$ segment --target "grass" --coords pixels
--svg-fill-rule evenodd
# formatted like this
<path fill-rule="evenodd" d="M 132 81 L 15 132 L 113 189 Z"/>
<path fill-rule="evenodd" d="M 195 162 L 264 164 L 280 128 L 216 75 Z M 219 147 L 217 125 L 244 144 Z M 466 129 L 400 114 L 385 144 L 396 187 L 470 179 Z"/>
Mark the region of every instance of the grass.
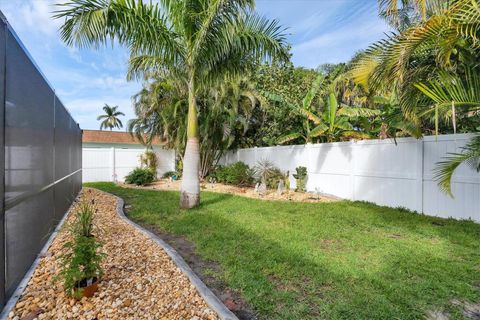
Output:
<path fill-rule="evenodd" d="M 467 221 L 456 221 L 418 215 L 401 209 L 393 209 L 366 203 L 345 201 L 318 204 L 263 201 L 224 194 L 203 192 L 201 207 L 188 211 L 178 209 L 179 196 L 177 192 L 125 189 L 110 183 L 91 183 L 87 185 L 121 196 L 131 207 L 128 212 L 130 218 L 145 225 L 152 225 L 166 232 L 184 236 L 195 244 L 197 253 L 206 260 L 218 262 L 222 270 L 222 274 L 215 274 L 231 288 L 238 291 L 263 319 L 421 319 L 430 310 L 447 310 L 452 319 L 462 319 L 462 309 L 449 303 L 452 299 L 480 303 L 480 225 Z"/>

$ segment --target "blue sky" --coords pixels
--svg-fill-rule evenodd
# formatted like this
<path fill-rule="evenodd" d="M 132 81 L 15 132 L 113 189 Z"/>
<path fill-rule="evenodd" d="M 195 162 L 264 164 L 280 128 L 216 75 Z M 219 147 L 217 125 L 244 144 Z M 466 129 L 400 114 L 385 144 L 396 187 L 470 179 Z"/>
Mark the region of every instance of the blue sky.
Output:
<path fill-rule="evenodd" d="M 131 96 L 139 90 L 141 84 L 126 81 L 125 76 L 127 67 L 128 51 L 118 46 L 98 50 L 69 48 L 60 41 L 58 30 L 61 22 L 50 18 L 53 5 L 63 0 L 0 0 L 0 7 L 22 41 L 63 102 L 83 129 L 98 129 L 99 124 L 95 117 L 101 113 L 101 107 L 105 104 L 116 105 L 127 115 L 121 119 L 125 122 L 134 116 L 131 106 Z M 385 23 L 377 17 L 377 0 L 257 0 L 257 11 L 272 19 L 278 19 L 287 29 L 292 47 L 294 65 L 314 68 L 322 63 L 347 61 L 354 53 L 381 38 L 388 29 Z"/>

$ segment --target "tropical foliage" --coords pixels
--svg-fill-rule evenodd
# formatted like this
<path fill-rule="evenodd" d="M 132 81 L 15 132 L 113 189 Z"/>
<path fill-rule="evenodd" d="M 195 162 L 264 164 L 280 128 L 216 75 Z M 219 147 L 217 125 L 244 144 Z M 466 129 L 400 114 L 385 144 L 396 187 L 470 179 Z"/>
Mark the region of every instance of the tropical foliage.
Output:
<path fill-rule="evenodd" d="M 221 84 L 227 79 L 232 79 L 242 74 L 252 61 L 259 61 L 274 56 L 285 59 L 287 55 L 283 30 L 276 21 L 269 21 L 253 12 L 255 0 L 162 0 L 158 2 L 145 3 L 133 0 L 70 0 L 57 14 L 57 18 L 66 18 L 62 30 L 62 37 L 67 44 L 82 46 L 103 45 L 109 40 L 115 40 L 128 47 L 131 53 L 130 68 L 130 77 L 135 78 L 150 77 L 151 73 L 167 74 L 184 82 L 188 93 L 187 143 L 183 163 L 183 174 L 180 205 L 188 209 L 199 204 L 199 183 L 200 155 L 197 98 L 199 91 Z"/>
<path fill-rule="evenodd" d="M 198 129 L 200 133 L 200 178 L 204 178 L 217 163 L 226 150 L 231 147 L 233 143 L 248 132 L 252 116 L 256 109 L 260 109 L 264 98 L 254 89 L 252 84 L 243 79 L 229 81 L 209 89 L 204 92 L 199 92 L 197 100 L 198 116 Z M 144 87 L 134 98 L 133 103 L 136 117 L 128 122 L 128 130 L 145 144 L 150 146 L 153 137 L 158 136 L 164 140 L 167 148 L 174 149 L 179 157 L 179 161 L 183 163 L 183 155 L 186 148 L 188 96 L 186 88 L 182 88 L 182 82 L 178 83 L 175 79 L 157 79 Z"/>
<path fill-rule="evenodd" d="M 131 55 L 128 78 L 144 80 L 144 88 L 133 98 L 136 117 L 128 123 L 128 129 L 147 145 L 158 135 L 179 155 L 178 170 L 184 168 L 183 206 L 189 207 L 198 204 L 198 177 L 207 177 L 226 150 L 234 148 L 373 138 L 421 137 L 426 134 L 480 131 L 480 61 L 480 5 L 478 0 L 378 0 L 379 14 L 393 29 L 391 33 L 345 63 L 320 65 L 315 71 L 295 66 L 290 62 L 284 31 L 276 21 L 269 21 L 253 13 L 254 0 L 213 0 L 178 1 L 162 0 L 151 5 L 133 0 L 71 0 L 58 12 L 57 17 L 65 18 L 61 36 L 68 44 L 82 46 L 99 46 L 113 38 L 130 49 Z M 452 165 L 440 164 L 438 176 L 441 187 L 448 193 L 451 176 L 457 166 L 452 163 L 470 154 L 477 145 L 472 141 L 462 153 L 449 157 Z"/>

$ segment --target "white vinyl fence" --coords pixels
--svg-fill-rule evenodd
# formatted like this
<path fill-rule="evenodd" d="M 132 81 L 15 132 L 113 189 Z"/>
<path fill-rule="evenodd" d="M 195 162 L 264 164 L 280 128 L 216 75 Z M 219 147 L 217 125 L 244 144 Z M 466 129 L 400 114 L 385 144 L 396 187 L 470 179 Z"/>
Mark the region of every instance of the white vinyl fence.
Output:
<path fill-rule="evenodd" d="M 140 156 L 146 151 L 142 149 L 102 148 L 89 148 L 83 147 L 82 160 L 83 182 L 112 181 L 124 181 L 126 175 L 135 168 L 140 166 Z M 164 172 L 175 170 L 175 154 L 173 150 L 155 149 L 157 156 L 158 163 L 157 172 L 159 178 Z"/>
<path fill-rule="evenodd" d="M 308 170 L 307 191 L 332 195 L 349 200 L 363 200 L 392 207 L 403 207 L 430 215 L 460 219 L 472 219 L 480 223 L 480 174 L 465 165 L 458 168 L 452 180 L 452 188 L 455 198 L 451 198 L 440 191 L 434 178 L 433 170 L 437 162 L 452 152 L 459 152 L 472 135 L 459 134 L 455 135 L 429 136 L 419 140 L 408 138 L 397 139 L 397 144 L 392 140 L 369 140 L 354 142 L 345 142 L 243 149 L 227 153 L 220 163 L 226 164 L 241 161 L 253 167 L 259 160 L 268 159 L 281 169 L 290 172 L 291 186 L 295 188 L 295 181 L 292 176 L 297 166 L 305 166 Z"/>

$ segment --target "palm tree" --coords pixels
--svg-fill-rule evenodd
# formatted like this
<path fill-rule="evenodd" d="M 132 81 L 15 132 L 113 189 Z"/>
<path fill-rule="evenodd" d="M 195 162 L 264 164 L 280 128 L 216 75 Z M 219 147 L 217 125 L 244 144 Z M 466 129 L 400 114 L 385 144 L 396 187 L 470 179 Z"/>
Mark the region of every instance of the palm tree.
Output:
<path fill-rule="evenodd" d="M 234 130 L 241 136 L 247 132 L 253 109 L 261 104 L 262 97 L 245 78 L 238 81 L 226 82 L 219 86 L 210 88 L 207 92 L 198 92 L 197 97 L 197 107 L 199 111 L 198 121 L 200 136 L 200 178 L 204 178 L 218 162 L 223 154 L 232 144 L 235 138 Z M 129 120 L 128 130 L 146 145 L 150 145 L 152 137 L 159 136 L 164 140 L 167 147 L 175 150 L 183 162 L 182 156 L 185 149 L 185 140 L 187 129 L 187 122 L 186 111 L 188 107 L 188 94 L 182 84 L 174 79 L 158 79 L 149 83 L 135 96 L 133 101 L 136 118 Z"/>
<path fill-rule="evenodd" d="M 100 125 L 100 130 L 104 129 L 105 128 L 109 128 L 111 131 L 114 127 L 119 129 L 123 127 L 121 120 L 117 117 L 126 115 L 122 112 L 118 111 L 117 112 L 118 106 L 114 106 L 112 107 L 107 104 L 105 104 L 103 108 L 105 114 L 97 116 L 97 120 L 99 121 L 103 119 L 103 120 Z"/>
<path fill-rule="evenodd" d="M 399 30 L 402 30 L 421 20 L 425 20 L 427 16 L 427 10 L 433 3 L 445 0 L 401 0 L 399 5 L 399 0 L 378 0 L 380 15 L 382 17 L 393 27 Z"/>
<path fill-rule="evenodd" d="M 410 3 L 417 8 L 426 8 L 426 15 L 403 30 L 399 30 L 388 37 L 370 46 L 360 57 L 352 71 L 352 78 L 366 89 L 370 95 L 385 96 L 393 95 L 398 97 L 398 101 L 405 119 L 415 122 L 420 123 L 422 115 L 431 115 L 431 103 L 418 89 L 414 84 L 440 80 L 444 72 L 461 74 L 464 70 L 478 65 L 480 30 L 480 8 L 477 1 L 465 0 L 434 0 L 420 1 L 415 5 L 416 0 L 406 0 L 401 3 Z M 398 1 L 386 1 L 381 1 L 386 9 L 389 3 L 396 5 Z M 430 129 L 430 121 L 422 122 L 422 129 Z M 443 119 L 449 120 L 447 116 Z"/>
<path fill-rule="evenodd" d="M 199 171 L 200 156 L 197 101 L 197 96 L 199 89 L 239 75 L 249 66 L 249 61 L 265 59 L 269 57 L 289 58 L 283 31 L 276 21 L 270 21 L 253 13 L 254 0 L 160 0 L 158 4 L 151 2 L 145 5 L 142 1 L 128 0 L 70 0 L 56 13 L 56 18 L 66 18 L 61 30 L 63 40 L 69 45 L 88 46 L 104 45 L 108 40 L 116 40 L 129 48 L 131 53 L 130 70 L 130 77 L 140 77 L 152 72 L 167 72 L 183 80 L 187 84 L 188 98 L 188 114 L 187 143 L 185 151 L 180 204 L 181 208 L 190 208 L 198 205 L 200 200 Z"/>

